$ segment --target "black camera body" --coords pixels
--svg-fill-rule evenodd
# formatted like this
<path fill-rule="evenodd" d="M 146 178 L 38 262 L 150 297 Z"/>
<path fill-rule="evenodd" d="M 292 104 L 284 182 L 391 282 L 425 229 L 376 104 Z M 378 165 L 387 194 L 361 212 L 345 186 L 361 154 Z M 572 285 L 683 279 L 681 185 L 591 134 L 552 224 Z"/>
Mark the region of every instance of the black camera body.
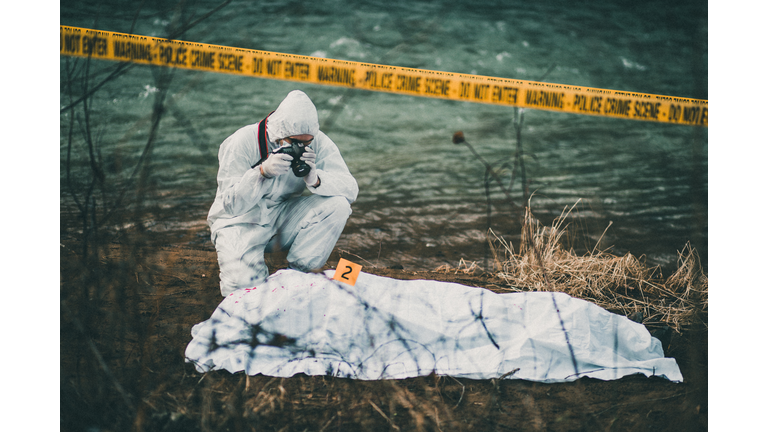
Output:
<path fill-rule="evenodd" d="M 272 152 L 275 154 L 281 153 L 290 155 L 294 158 L 291 163 L 291 167 L 296 177 L 304 177 L 310 172 L 311 168 L 305 162 L 300 159 L 305 150 L 305 146 L 301 143 L 295 142 L 291 142 L 290 146 L 285 145 Z"/>

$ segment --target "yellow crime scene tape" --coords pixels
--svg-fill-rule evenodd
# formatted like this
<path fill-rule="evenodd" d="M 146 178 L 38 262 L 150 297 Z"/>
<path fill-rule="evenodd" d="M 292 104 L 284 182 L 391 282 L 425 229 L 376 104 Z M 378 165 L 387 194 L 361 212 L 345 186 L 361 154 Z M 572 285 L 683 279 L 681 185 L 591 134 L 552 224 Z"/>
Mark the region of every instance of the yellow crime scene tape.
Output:
<path fill-rule="evenodd" d="M 483 103 L 588 115 L 708 127 L 708 101 L 704 100 L 558 84 L 408 68 L 230 47 L 66 26 L 60 26 L 60 54 L 109 60 L 282 80 L 460 101 Z"/>

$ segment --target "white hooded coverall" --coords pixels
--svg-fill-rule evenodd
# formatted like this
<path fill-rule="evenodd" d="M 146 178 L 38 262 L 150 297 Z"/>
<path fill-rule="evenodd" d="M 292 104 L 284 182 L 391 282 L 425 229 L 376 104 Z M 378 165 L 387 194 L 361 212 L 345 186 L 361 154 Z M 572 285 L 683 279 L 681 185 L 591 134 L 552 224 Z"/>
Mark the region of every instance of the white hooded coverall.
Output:
<path fill-rule="evenodd" d="M 265 249 L 275 247 L 289 250 L 287 259 L 291 268 L 303 271 L 316 270 L 324 265 L 343 230 L 358 192 L 357 182 L 350 173 L 335 143 L 320 130 L 315 106 L 306 94 L 296 89 L 290 93 L 266 120 L 267 140 L 270 152 L 278 147 L 277 141 L 286 137 L 308 134 L 315 137 L 310 146 L 316 153 L 316 167 L 320 185 L 316 188 L 307 185 L 303 178 L 296 177 L 291 170 L 284 174 L 269 178 L 263 176 L 257 163 L 261 160 L 258 138 L 258 129 L 261 122 L 243 127 L 227 138 L 220 146 L 219 153 L 218 188 L 207 218 L 212 240 L 216 248 L 220 270 L 220 286 L 222 295 L 226 296 L 240 288 L 250 288 L 264 281 L 269 274 L 264 259 Z M 302 195 L 305 189 L 312 193 Z"/>

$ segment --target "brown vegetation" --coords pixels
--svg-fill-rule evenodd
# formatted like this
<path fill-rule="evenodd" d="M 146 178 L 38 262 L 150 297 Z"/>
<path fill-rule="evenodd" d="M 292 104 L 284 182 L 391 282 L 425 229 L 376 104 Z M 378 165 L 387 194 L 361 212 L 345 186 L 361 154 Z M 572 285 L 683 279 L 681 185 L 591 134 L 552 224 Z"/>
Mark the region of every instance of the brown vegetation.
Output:
<path fill-rule="evenodd" d="M 696 251 L 688 244 L 679 254 L 677 271 L 667 279 L 662 278 L 659 268 L 646 266 L 641 260 L 629 253 L 623 256 L 616 256 L 604 251 L 592 251 L 585 255 L 578 255 L 562 246 L 562 237 L 568 233 L 565 222 L 573 207 L 568 210 L 549 227 L 542 227 L 527 207 L 522 232 L 519 253 L 515 253 L 513 246 L 489 230 L 488 236 L 494 259 L 495 275 L 506 282 L 506 289 L 513 291 L 558 291 L 587 300 L 615 313 L 638 318 L 644 323 L 654 325 L 667 325 L 679 333 L 684 327 L 694 324 L 707 324 L 708 278 L 702 270 Z"/>

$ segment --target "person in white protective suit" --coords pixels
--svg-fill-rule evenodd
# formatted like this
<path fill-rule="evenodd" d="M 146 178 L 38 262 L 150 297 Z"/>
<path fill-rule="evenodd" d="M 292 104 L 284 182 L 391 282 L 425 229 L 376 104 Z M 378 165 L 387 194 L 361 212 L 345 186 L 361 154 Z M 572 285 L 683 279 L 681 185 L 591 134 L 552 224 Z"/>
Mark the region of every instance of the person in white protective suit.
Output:
<path fill-rule="evenodd" d="M 274 112 L 258 123 L 242 127 L 224 141 L 219 148 L 218 188 L 207 218 L 212 240 L 216 248 L 220 270 L 220 290 L 224 297 L 238 289 L 253 287 L 264 281 L 268 274 L 264 253 L 278 247 L 288 251 L 287 259 L 291 268 L 305 272 L 319 269 L 324 265 L 343 230 L 358 192 L 357 182 L 350 173 L 335 143 L 320 130 L 315 106 L 305 93 L 296 90 L 289 93 Z M 309 173 L 299 178 L 290 167 L 294 156 L 273 151 L 292 143 L 306 146 L 301 159 L 309 168 Z"/>

